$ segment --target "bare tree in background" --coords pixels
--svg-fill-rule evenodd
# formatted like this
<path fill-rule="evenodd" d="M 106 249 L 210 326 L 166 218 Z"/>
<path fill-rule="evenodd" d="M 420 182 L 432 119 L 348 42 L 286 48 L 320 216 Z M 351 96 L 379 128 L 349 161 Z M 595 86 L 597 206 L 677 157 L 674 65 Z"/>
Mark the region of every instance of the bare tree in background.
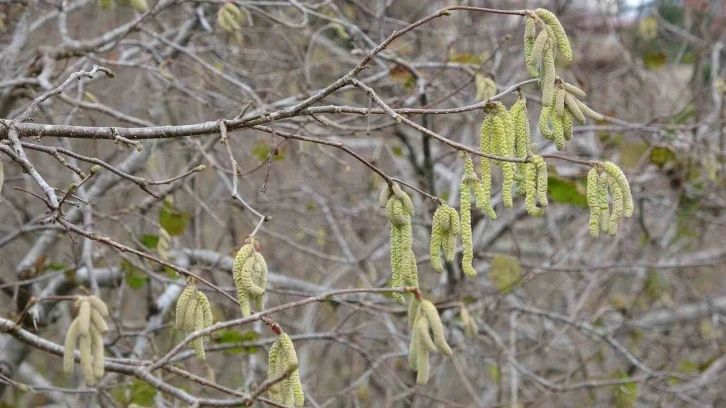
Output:
<path fill-rule="evenodd" d="M 268 353 L 283 331 L 294 342 L 307 406 L 592 407 L 726 406 L 725 247 L 726 172 L 724 14 L 719 1 L 658 1 L 629 6 L 612 1 L 493 2 L 320 0 L 239 0 L 233 2 L 240 15 L 229 21 L 227 0 L 185 2 L 165 0 L 27 2 L 2 0 L 0 79 L 0 158 L 4 175 L 0 203 L 0 388 L 5 406 L 283 406 L 265 393 L 292 372 L 268 380 Z M 513 208 L 503 208 L 501 172 L 494 171 L 491 202 L 498 218 L 472 209 L 473 279 L 462 274 L 463 245 L 441 275 L 433 272 L 429 251 L 433 213 L 443 203 L 459 209 L 460 183 L 465 168 L 462 152 L 480 162 L 492 158 L 523 166 L 538 157 L 547 159 L 549 204 L 541 218 L 528 216 L 523 195 L 515 196 Z M 587 91 L 584 101 L 605 119 L 573 128 L 574 136 L 561 153 L 536 127 L 542 103 L 540 85 L 527 71 L 522 40 L 526 20 L 540 6 L 557 14 L 572 43 L 574 61 L 556 60 L 558 77 Z M 105 376 L 92 387 L 85 386 L 79 369 L 73 376 L 62 373 L 63 339 L 77 312 L 72 299 L 95 294 L 111 309 L 104 338 Z M 636 213 L 621 222 L 616 236 L 590 237 L 585 180 L 590 169 L 613 161 L 628 175 Z M 405 293 L 435 303 L 454 355 L 430 354 L 430 381 L 420 386 L 407 361 L 412 330 L 396 297 Z M 412 239 L 420 284 L 391 287 L 389 221 L 378 203 L 380 190 L 398 184 L 413 198 Z M 534 153 L 519 158 L 488 154 L 478 147 L 484 111 L 499 101 L 508 107 L 526 96 Z M 232 273 L 237 250 L 253 237 L 269 268 L 265 309 L 242 318 Z M 173 328 L 175 302 L 192 281 L 211 301 L 214 325 L 187 335 Z M 209 334 L 204 362 L 185 346 Z M 482 83 L 491 78 L 496 89 L 483 96 Z"/>

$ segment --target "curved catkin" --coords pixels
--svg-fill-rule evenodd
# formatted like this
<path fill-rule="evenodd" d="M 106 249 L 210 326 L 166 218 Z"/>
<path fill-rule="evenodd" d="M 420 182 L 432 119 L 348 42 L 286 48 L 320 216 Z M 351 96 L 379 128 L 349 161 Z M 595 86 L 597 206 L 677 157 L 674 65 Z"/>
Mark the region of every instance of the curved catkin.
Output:
<path fill-rule="evenodd" d="M 87 297 L 88 302 L 90 303 L 91 307 L 98 311 L 101 315 L 101 316 L 105 318 L 108 317 L 109 313 L 107 305 L 103 301 L 103 300 L 95 296 L 92 295 Z"/>
<path fill-rule="evenodd" d="M 72 373 L 74 366 L 74 354 L 76 346 L 76 342 L 78 337 L 79 332 L 78 325 L 78 321 L 76 318 L 71 324 L 66 334 L 64 345 L 63 366 L 63 371 L 66 373 Z"/>
<path fill-rule="evenodd" d="M 246 293 L 247 293 L 251 296 L 261 296 L 265 293 L 265 288 L 261 288 L 252 281 L 252 275 L 256 261 L 254 256 L 252 256 L 247 259 L 243 265 L 240 276 L 240 280 Z"/>
<path fill-rule="evenodd" d="M 534 48 L 535 36 L 536 22 L 534 18 L 528 17 L 526 21 L 524 36 L 524 49 L 525 63 L 528 70 L 532 77 L 538 77 L 538 73 L 536 65 L 532 60 L 533 48 Z"/>
<path fill-rule="evenodd" d="M 280 349 L 279 339 L 274 342 L 270 349 L 268 353 L 268 379 L 272 379 L 276 378 L 280 374 L 277 372 Z M 276 383 L 271 386 L 268 390 L 268 395 L 273 401 L 277 401 L 279 397 L 280 388 L 280 384 Z"/>
<path fill-rule="evenodd" d="M 404 192 L 401 188 L 399 184 L 395 183 L 392 186 L 393 193 L 401 202 L 405 211 L 411 216 L 415 215 L 414 205 L 409 195 Z"/>
<path fill-rule="evenodd" d="M 90 332 L 89 335 L 81 335 L 79 343 L 80 356 L 80 360 L 85 386 L 91 387 L 95 385 L 95 380 L 92 357 L 93 353 Z"/>
<path fill-rule="evenodd" d="M 174 327 L 178 330 L 184 330 L 185 314 L 190 301 L 194 294 L 194 287 L 190 285 L 185 288 L 180 295 L 177 301 L 176 308 L 176 314 L 175 323 Z"/>
<path fill-rule="evenodd" d="M 554 115 L 552 116 L 553 128 L 553 139 L 555 143 L 556 148 L 560 151 L 564 150 L 565 146 L 564 127 L 562 117 Z"/>
<path fill-rule="evenodd" d="M 108 330 L 108 326 L 104 319 L 101 315 L 96 309 L 91 309 L 91 327 L 95 327 L 100 333 L 106 333 Z"/>
<path fill-rule="evenodd" d="M 255 260 L 254 267 L 253 281 L 256 285 L 264 290 L 266 290 L 268 275 L 268 267 L 265 260 L 263 255 L 256 251 L 253 255 Z"/>
<path fill-rule="evenodd" d="M 206 329 L 213 324 L 213 315 L 211 309 L 211 305 L 207 297 L 203 292 L 199 292 L 198 297 L 198 308 L 202 310 L 203 318 L 203 322 L 202 329 Z"/>
<path fill-rule="evenodd" d="M 624 202 L 624 215 L 627 219 L 632 216 L 634 212 L 634 204 L 630 187 L 625 175 L 618 166 L 611 162 L 605 162 L 603 166 L 606 172 L 613 177 L 622 190 Z"/>
<path fill-rule="evenodd" d="M 528 69 L 534 78 L 541 76 L 540 75 L 539 68 L 540 62 L 543 58 L 546 47 L 547 49 L 548 40 L 548 36 L 545 30 L 542 30 L 537 36 L 534 42 L 530 62 L 528 65 Z"/>
<path fill-rule="evenodd" d="M 538 127 L 540 132 L 542 136 L 549 140 L 553 140 L 554 131 L 550 128 L 549 123 L 551 117 L 553 117 L 551 107 L 543 106 L 540 115 L 538 123 Z"/>
<path fill-rule="evenodd" d="M 407 316 L 408 320 L 408 327 L 412 330 L 418 316 L 420 301 L 414 296 L 411 300 L 409 304 L 408 312 Z"/>
<path fill-rule="evenodd" d="M 540 217 L 544 215 L 544 211 L 536 206 L 536 169 L 534 163 L 527 163 L 524 165 L 525 201 L 525 208 L 529 215 L 536 217 Z"/>
<path fill-rule="evenodd" d="M 556 90 L 555 99 L 555 104 L 556 112 L 557 116 L 558 116 L 562 117 L 564 113 L 565 102 L 565 98 L 567 94 L 566 90 L 561 89 L 557 89 L 559 90 Z"/>
<path fill-rule="evenodd" d="M 433 269 L 438 273 L 443 272 L 443 264 L 441 258 L 441 248 L 444 234 L 444 230 L 442 226 L 443 222 L 442 219 L 445 218 L 448 223 L 448 214 L 441 205 L 434 214 L 432 221 L 432 226 L 430 248 L 430 261 Z"/>
<path fill-rule="evenodd" d="M 460 211 L 462 234 L 463 255 L 462 260 L 462 271 L 468 276 L 472 277 L 476 275 L 476 270 L 472 267 L 473 257 L 473 237 L 471 223 L 471 198 L 470 189 L 466 181 L 462 180 L 460 187 Z"/>
<path fill-rule="evenodd" d="M 299 376 L 298 360 L 294 346 L 290 338 L 286 333 L 281 333 L 279 339 L 281 346 L 281 352 L 286 356 L 287 364 L 280 372 L 287 370 L 294 365 L 296 368 L 292 372 L 290 377 L 283 381 L 286 385 L 292 395 L 292 398 L 286 397 L 284 398 L 286 405 L 291 405 L 300 406 L 304 405 L 304 394 Z M 285 390 L 283 390 L 283 394 L 286 394 Z"/>
<path fill-rule="evenodd" d="M 185 313 L 184 330 L 187 334 L 192 332 L 195 330 L 196 322 L 196 311 L 197 307 L 196 290 L 195 288 L 195 293 L 188 303 Z"/>
<path fill-rule="evenodd" d="M 516 158 L 525 158 L 530 153 L 531 147 L 529 122 L 527 116 L 526 99 L 522 96 L 515 103 L 510 110 L 514 128 L 515 140 L 515 146 L 514 153 Z"/>
<path fill-rule="evenodd" d="M 397 226 L 401 226 L 406 224 L 406 222 L 410 222 L 410 216 L 404 209 L 404 205 L 401 200 L 394 196 L 390 198 L 388 203 L 386 207 L 386 214 L 388 218 L 392 225 Z"/>
<path fill-rule="evenodd" d="M 598 197 L 600 209 L 600 221 L 601 229 L 606 232 L 608 231 L 608 225 L 610 217 L 610 214 L 608 198 L 608 190 L 607 173 L 600 173 L 598 180 Z"/>
<path fill-rule="evenodd" d="M 576 102 L 583 115 L 588 117 L 594 120 L 599 121 L 603 120 L 604 118 L 602 115 L 596 112 L 587 106 L 582 102 L 576 99 Z"/>
<path fill-rule="evenodd" d="M 586 97 L 586 93 L 579 88 L 571 84 L 567 83 L 563 83 L 564 85 L 565 90 L 569 93 L 570 93 L 579 98 L 584 98 Z"/>
<path fill-rule="evenodd" d="M 600 214 L 599 191 L 599 176 L 596 168 L 592 167 L 588 173 L 587 182 L 587 189 L 586 198 L 588 206 L 590 210 L 589 226 L 589 230 L 592 237 L 599 237 L 600 225 Z"/>
<path fill-rule="evenodd" d="M 623 213 L 623 191 L 615 179 L 611 175 L 607 174 L 608 185 L 612 196 L 612 210 L 606 230 L 611 235 L 616 235 L 618 229 L 618 225 Z"/>
<path fill-rule="evenodd" d="M 552 49 L 549 47 L 545 47 L 542 63 L 542 75 L 540 80 L 542 91 L 542 102 L 544 106 L 550 106 L 553 102 L 555 83 L 555 72 L 554 57 Z"/>
<path fill-rule="evenodd" d="M 385 208 L 392 194 L 392 192 L 388 185 L 384 185 L 384 186 L 380 193 L 378 203 L 381 208 Z"/>
<path fill-rule="evenodd" d="M 492 153 L 501 156 L 505 156 L 504 152 L 506 151 L 506 133 L 505 124 L 502 115 L 498 115 L 493 118 L 492 127 L 492 135 L 490 149 Z M 500 161 L 494 159 L 494 164 L 499 165 Z"/>
<path fill-rule="evenodd" d="M 569 111 L 572 115 L 580 124 L 584 124 L 586 120 L 585 116 L 580 107 L 579 101 L 575 97 L 568 93 L 565 98 L 565 103 Z"/>
<path fill-rule="evenodd" d="M 514 182 L 514 175 L 515 167 L 514 163 L 510 162 L 505 162 L 502 166 L 503 176 L 502 195 L 502 199 L 504 207 L 512 207 L 513 203 L 512 190 Z"/>
<path fill-rule="evenodd" d="M 452 356 L 452 351 L 445 339 L 444 330 L 439 314 L 434 305 L 430 301 L 422 300 L 420 304 L 420 311 L 426 318 L 433 334 L 433 342 L 442 354 L 448 356 Z"/>
<path fill-rule="evenodd" d="M 227 2 L 223 7 L 236 21 L 241 22 L 243 18 L 243 16 L 241 12 L 237 6 L 232 2 Z"/>
<path fill-rule="evenodd" d="M 542 157 L 543 156 L 534 156 L 533 162 L 537 171 L 537 178 L 536 187 L 537 199 L 542 207 L 548 206 L 547 192 L 548 184 L 548 171 L 546 163 Z"/>
<path fill-rule="evenodd" d="M 96 379 L 102 378 L 104 374 L 104 345 L 103 338 L 100 332 L 95 328 L 91 327 L 90 333 L 91 337 L 92 348 L 93 368 L 93 374 Z"/>
<path fill-rule="evenodd" d="M 83 299 L 80 305 L 79 312 L 77 318 L 79 322 L 79 334 L 82 336 L 88 336 L 89 334 L 91 314 L 91 307 L 89 302 L 85 299 Z"/>
<path fill-rule="evenodd" d="M 204 340 L 204 336 L 200 336 L 192 340 L 191 348 L 195 351 L 196 356 L 199 360 L 204 361 L 205 359 L 205 354 L 203 342 Z M 204 328 L 204 308 L 199 303 L 202 303 L 198 301 L 198 307 L 196 308 L 195 317 L 195 322 L 194 331 L 203 330 Z"/>
<path fill-rule="evenodd" d="M 569 141 L 572 140 L 573 134 L 573 127 L 572 116 L 569 111 L 566 111 L 562 117 L 563 130 L 564 136 L 565 141 Z"/>
<path fill-rule="evenodd" d="M 548 26 L 552 28 L 558 48 L 567 62 L 571 62 L 573 57 L 572 48 L 563 27 L 555 15 L 548 10 L 540 8 L 535 10 L 535 12 Z"/>

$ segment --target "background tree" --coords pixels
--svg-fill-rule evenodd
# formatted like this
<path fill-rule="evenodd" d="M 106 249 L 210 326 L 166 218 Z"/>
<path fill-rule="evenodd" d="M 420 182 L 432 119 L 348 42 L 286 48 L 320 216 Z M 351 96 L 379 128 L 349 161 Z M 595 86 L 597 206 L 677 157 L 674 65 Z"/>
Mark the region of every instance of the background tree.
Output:
<path fill-rule="evenodd" d="M 70 1 L 54 2 L 3 1 L 0 77 L 0 157 L 3 173 L 0 238 L 1 255 L 0 386 L 6 406 L 281 406 L 302 402 L 298 376 L 307 406 L 719 406 L 724 404 L 724 247 L 724 112 L 723 11 L 718 2 L 514 2 L 376 1 Z M 607 161 L 623 170 L 633 195 L 633 217 L 616 223 L 617 234 L 591 238 L 587 172 L 605 174 Z M 573 138 L 565 143 L 568 115 L 579 116 L 565 91 L 605 117 L 571 129 Z M 521 126 L 496 143 L 494 129 L 510 117 L 528 125 L 532 145 L 516 142 Z M 572 60 L 552 19 L 535 8 L 552 10 L 570 39 Z M 451 210 L 462 215 L 459 232 L 467 238 L 450 248 L 454 231 Z M 86 343 L 94 352 L 63 357 L 65 345 Z M 432 228 L 440 238 L 441 264 L 430 258 Z M 608 215 L 618 201 L 614 183 L 603 177 L 614 195 L 607 199 Z M 72 375 L 62 373 L 72 358 L 82 367 Z M 536 194 L 518 194 L 528 177 Z M 534 52 L 537 36 L 544 31 L 544 49 Z M 409 278 L 391 283 L 396 267 Z M 473 200 L 470 212 L 462 211 L 461 198 Z"/>

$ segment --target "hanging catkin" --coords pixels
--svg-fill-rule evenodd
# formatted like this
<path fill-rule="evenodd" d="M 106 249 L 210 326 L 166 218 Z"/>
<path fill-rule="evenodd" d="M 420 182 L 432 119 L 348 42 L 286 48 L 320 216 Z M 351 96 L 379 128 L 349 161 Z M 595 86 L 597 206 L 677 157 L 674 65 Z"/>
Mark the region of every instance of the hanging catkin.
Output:
<path fill-rule="evenodd" d="M 79 314 L 72 322 L 66 334 L 64 345 L 63 368 L 64 372 L 71 373 L 74 367 L 74 354 L 76 342 L 78 342 L 80 353 L 80 362 L 83 374 L 84 383 L 91 388 L 104 374 L 104 347 L 102 335 L 109 329 L 103 318 L 108 316 L 108 309 L 104 302 L 96 296 L 80 296 L 74 304 L 79 307 Z"/>
<path fill-rule="evenodd" d="M 481 181 L 476 200 L 477 207 L 483 210 L 490 219 L 495 220 L 497 217 L 495 212 L 491 205 L 491 159 L 484 157 L 480 157 L 481 177 Z M 494 127 L 494 119 L 492 114 L 487 114 L 481 126 L 480 139 L 480 150 L 485 153 L 493 154 L 492 143 Z"/>
<path fill-rule="evenodd" d="M 429 353 L 437 350 L 447 356 L 452 356 L 452 351 L 445 339 L 443 326 L 440 317 L 436 308 L 432 303 L 426 300 L 418 300 L 416 310 L 412 311 L 409 308 L 409 320 L 412 331 L 411 342 L 409 348 L 409 364 L 412 370 L 417 372 L 417 384 L 422 385 L 428 381 L 429 375 Z M 430 334 L 433 333 L 433 340 Z"/>
<path fill-rule="evenodd" d="M 251 304 L 254 302 L 256 310 L 261 312 L 263 304 L 263 297 L 265 293 L 267 280 L 267 266 L 262 255 L 258 252 L 259 244 L 254 238 L 247 238 L 244 244 L 240 249 L 235 257 L 233 264 L 233 279 L 237 289 L 238 299 L 241 311 L 244 317 L 251 315 L 252 311 Z"/>
<path fill-rule="evenodd" d="M 289 406 L 304 406 L 304 393 L 300 379 L 299 372 L 298 360 L 294 346 L 289 336 L 285 333 L 281 333 L 270 349 L 268 363 L 268 380 L 274 380 L 288 370 L 292 370 L 290 376 L 278 382 L 269 388 L 268 392 L 269 398 L 275 402 Z"/>
<path fill-rule="evenodd" d="M 571 62 L 573 57 L 572 49 L 564 29 L 560 22 L 554 14 L 548 10 L 540 8 L 535 10 L 536 15 L 543 20 L 551 30 L 554 35 L 554 39 L 553 40 L 560 52 L 567 62 Z"/>
<path fill-rule="evenodd" d="M 535 19 L 528 15 L 526 23 L 524 37 L 524 46 L 525 62 L 528 70 L 530 74 L 534 77 L 538 77 L 539 73 L 536 64 L 532 61 L 532 57 L 535 39 L 535 35 L 536 23 Z"/>
<path fill-rule="evenodd" d="M 460 211 L 463 249 L 462 264 L 462 270 L 467 276 L 471 277 L 476 276 L 477 273 L 472 264 L 473 260 L 473 238 L 471 222 L 471 191 L 479 180 L 473 170 L 473 162 L 469 156 L 465 154 L 465 169 L 460 186 Z"/>
<path fill-rule="evenodd" d="M 388 200 L 385 204 L 386 214 L 391 226 L 390 233 L 391 265 L 392 275 L 390 284 L 395 288 L 407 286 L 412 287 L 418 287 L 417 269 L 412 248 L 412 229 L 411 218 L 415 213 L 412 200 L 396 183 L 392 183 L 390 187 L 386 185 L 379 197 L 379 205 L 383 204 L 384 199 Z M 405 302 L 403 294 L 396 292 L 391 295 L 397 303 L 401 304 Z"/>
<path fill-rule="evenodd" d="M 194 332 L 205 329 L 213 324 L 213 318 L 209 301 L 206 295 L 200 291 L 198 291 L 194 285 L 190 284 L 182 292 L 177 300 L 176 309 L 175 328 L 178 330 L 183 330 L 186 336 Z M 195 351 L 197 358 L 201 360 L 205 360 L 204 342 L 205 336 L 200 336 L 191 341 L 188 346 Z"/>
<path fill-rule="evenodd" d="M 600 213 L 599 190 L 599 176 L 596 168 L 592 167 L 588 173 L 587 182 L 587 191 L 586 198 L 588 206 L 590 210 L 589 229 L 591 236 L 595 237 L 599 237 L 600 227 Z"/>

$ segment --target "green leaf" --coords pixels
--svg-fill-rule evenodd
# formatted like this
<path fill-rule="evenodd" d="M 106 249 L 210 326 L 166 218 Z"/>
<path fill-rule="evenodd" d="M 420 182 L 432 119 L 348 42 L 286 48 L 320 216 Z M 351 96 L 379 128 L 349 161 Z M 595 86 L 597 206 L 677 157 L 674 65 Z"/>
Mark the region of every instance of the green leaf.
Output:
<path fill-rule="evenodd" d="M 260 163 L 267 161 L 270 154 L 270 145 L 266 141 L 260 140 L 253 146 L 250 152 Z M 272 157 L 272 161 L 280 161 L 284 160 L 286 156 L 284 148 L 278 148 Z"/>
<path fill-rule="evenodd" d="M 508 293 L 519 281 L 521 277 L 521 267 L 519 262 L 517 259 L 507 255 L 497 255 L 492 259 L 489 271 L 489 277 L 495 284 L 502 293 Z"/>
<path fill-rule="evenodd" d="M 172 236 L 177 236 L 182 235 L 190 219 L 190 215 L 175 208 L 171 202 L 165 200 L 163 205 L 159 213 L 159 222 L 164 229 Z"/>
<path fill-rule="evenodd" d="M 129 287 L 135 290 L 142 289 L 148 279 L 148 276 L 135 267 L 125 259 L 121 261 L 120 266 L 121 270 L 124 272 L 125 280 Z"/>
<path fill-rule="evenodd" d="M 51 262 L 48 266 L 48 269 L 55 271 L 64 270 L 68 268 L 68 266 L 64 264 L 55 262 Z"/>
<path fill-rule="evenodd" d="M 155 235 L 145 234 L 143 234 L 140 240 L 142 244 L 146 247 L 150 249 L 156 249 L 158 243 L 159 237 Z"/>
<path fill-rule="evenodd" d="M 635 382 L 630 382 L 615 387 L 613 396 L 616 408 L 632 408 L 636 406 L 638 390 L 638 384 Z M 630 377 L 625 373 L 621 373 L 619 370 L 614 377 L 617 378 L 627 379 Z"/>
<path fill-rule="evenodd" d="M 550 176 L 548 180 L 548 194 L 551 200 L 558 203 L 567 204 L 578 207 L 587 208 L 587 203 L 586 196 L 578 189 L 577 184 L 571 181 Z"/>
<path fill-rule="evenodd" d="M 398 146 L 394 146 L 391 148 L 392 154 L 399 157 L 403 156 L 403 151 L 402 147 Z"/>
<path fill-rule="evenodd" d="M 646 52 L 643 56 L 643 61 L 646 68 L 654 70 L 662 67 L 666 64 L 667 60 L 666 54 L 662 51 L 652 51 Z"/>
<path fill-rule="evenodd" d="M 676 155 L 671 149 L 664 147 L 655 147 L 650 151 L 649 159 L 651 163 L 661 167 L 670 162 L 676 161 Z"/>
<path fill-rule="evenodd" d="M 247 331 L 243 333 L 232 329 L 220 331 L 218 336 L 215 340 L 216 343 L 224 344 L 227 343 L 240 343 L 253 341 L 259 338 L 259 334 L 254 331 Z M 249 347 L 238 347 L 225 350 L 232 354 L 238 354 L 243 352 L 248 353 L 252 353 L 256 352 L 258 348 L 254 346 Z"/>
<path fill-rule="evenodd" d="M 649 145 L 645 142 L 627 142 L 620 145 L 621 163 L 623 167 L 630 168 L 635 168 L 647 150 Z"/>
<path fill-rule="evenodd" d="M 157 390 L 149 384 L 139 379 L 133 379 L 131 387 L 131 399 L 130 403 L 133 403 L 142 406 L 151 407 L 155 406 L 154 398 L 155 398 Z"/>

